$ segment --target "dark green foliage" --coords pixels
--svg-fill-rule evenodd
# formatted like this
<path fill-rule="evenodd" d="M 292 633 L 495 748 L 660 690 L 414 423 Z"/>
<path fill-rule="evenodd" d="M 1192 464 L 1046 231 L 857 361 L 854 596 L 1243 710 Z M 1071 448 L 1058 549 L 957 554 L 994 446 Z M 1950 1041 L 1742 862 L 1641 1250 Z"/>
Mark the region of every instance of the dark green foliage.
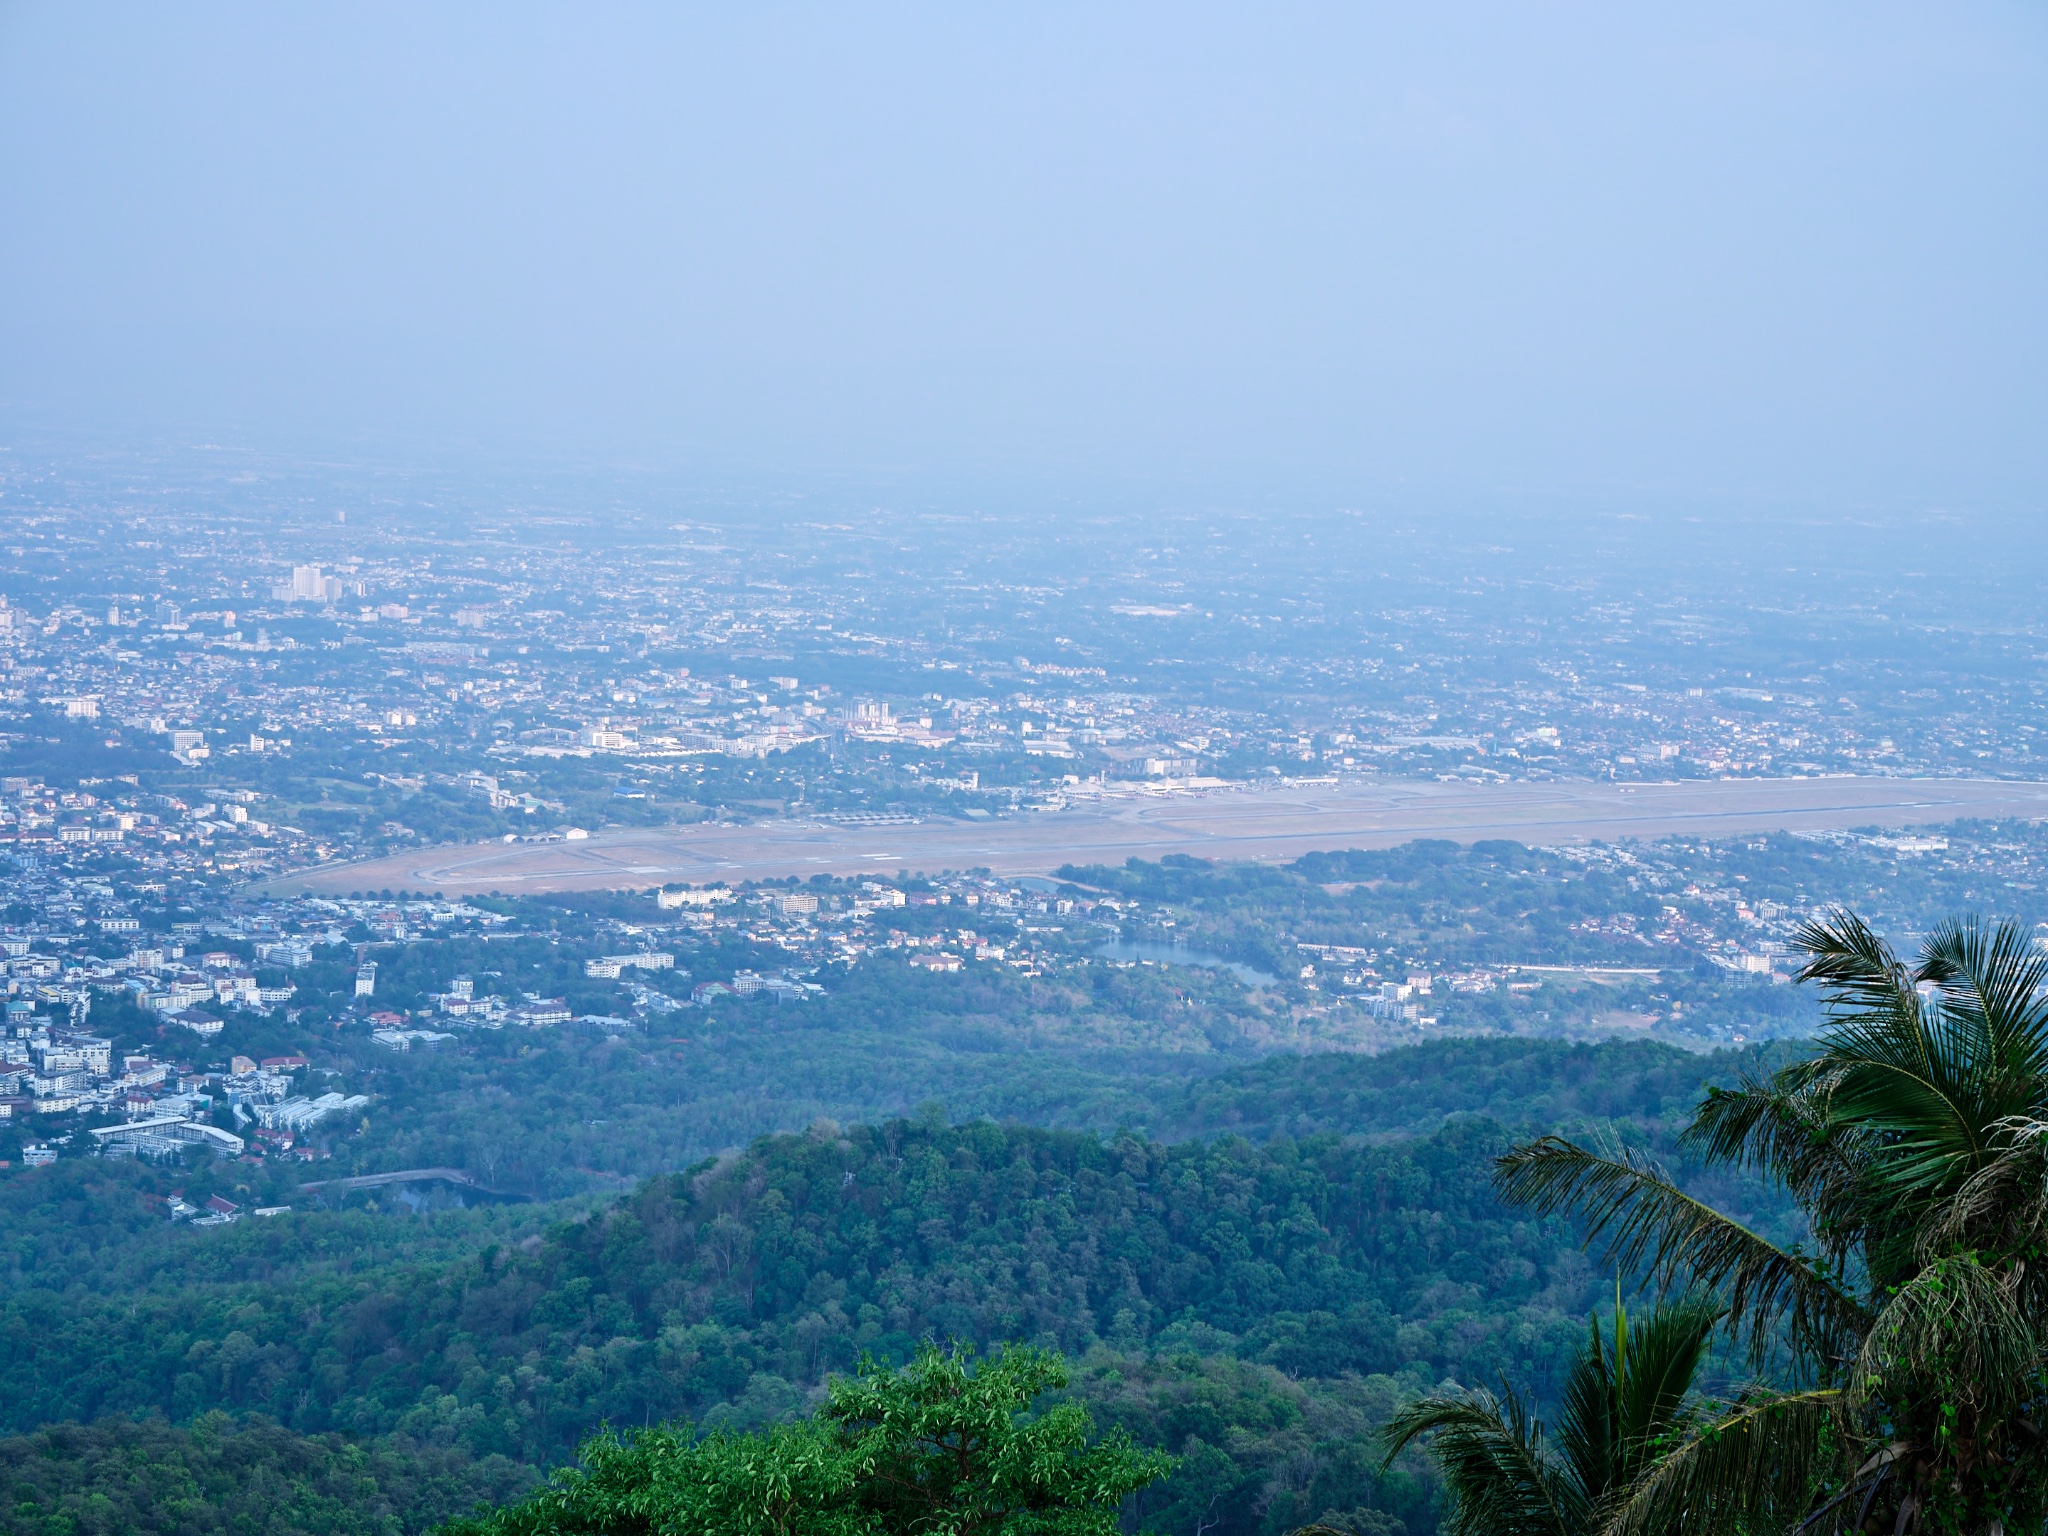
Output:
<path fill-rule="evenodd" d="M 974 1368 L 970 1355 L 927 1347 L 897 1372 L 864 1365 L 855 1377 L 833 1380 L 825 1404 L 807 1421 L 753 1433 L 716 1432 L 701 1439 L 667 1427 L 619 1439 L 605 1434 L 584 1447 L 582 1464 L 517 1506 L 455 1527 L 452 1536 L 613 1536 L 684 1531 L 723 1536 L 1112 1536 L 1121 1502 L 1167 1469 L 1166 1457 L 1136 1448 L 1121 1430 L 1093 1441 L 1086 1407 L 1068 1400 L 1021 1419 L 1043 1395 L 1067 1385 L 1067 1369 L 1057 1358 L 1032 1348 L 1006 1348 Z"/>
<path fill-rule="evenodd" d="M 1160 1447 L 1177 1458 L 1171 1475 L 1137 1495 L 1127 1513 L 1126 1528 L 1185 1536 L 1282 1536 L 1314 1521 L 1362 1536 L 1420 1536 L 1433 1529 L 1434 1478 L 1413 1452 L 1387 1472 L 1379 1469 L 1376 1434 L 1402 1402 L 1414 1395 L 1421 1384 L 1415 1377 L 1359 1376 L 1299 1380 L 1271 1366 L 1224 1356 L 1169 1350 L 1149 1356 L 1093 1354 L 1077 1370 L 1074 1390 L 1090 1403 L 1097 1421 L 1126 1428 L 1138 1443 Z"/>
<path fill-rule="evenodd" d="M 1273 1536 L 1325 1516 L 1356 1532 L 1427 1531 L 1431 1484 L 1406 1463 L 1381 1477 L 1367 1440 L 1399 1403 L 1448 1376 L 1478 1382 L 1508 1370 L 1546 1396 L 1562 1386 L 1598 1282 L 1566 1229 L 1509 1215 L 1489 1187 L 1491 1158 L 1520 1126 L 1613 1117 L 1635 1138 L 1669 1148 L 1669 1114 L 1717 1064 L 1657 1047 L 1468 1040 L 1367 1058 L 1327 1056 L 1258 1063 L 1148 1108 L 1160 1119 L 1310 1134 L 1168 1142 L 919 1117 L 842 1131 L 828 1122 L 642 1185 L 606 1208 L 513 1206 L 425 1215 L 312 1209 L 204 1232 L 163 1222 L 148 1198 L 173 1186 L 241 1198 L 244 1164 L 173 1171 L 73 1159 L 0 1179 L 0 1426 L 155 1412 L 179 1421 L 216 1408 L 270 1414 L 300 1432 L 391 1435 L 543 1464 L 563 1460 L 601 1421 L 626 1426 L 683 1418 L 728 1431 L 791 1419 L 863 1351 L 900 1362 L 924 1340 L 1031 1341 L 1081 1361 L 1071 1392 L 1137 1438 L 1181 1456 L 1178 1470 L 1137 1502 L 1162 1529 Z M 622 1075 L 570 1090 L 619 1095 Z M 403 1064 L 433 1074 L 452 1058 Z"/>
<path fill-rule="evenodd" d="M 1839 912 L 1800 931 L 1806 978 L 1823 983 L 1830 1021 L 1813 1055 L 1705 1099 L 1687 1135 L 1717 1160 L 1759 1168 L 1781 1183 L 1810 1216 L 1817 1255 L 1779 1245 L 1680 1190 L 1640 1154 L 1544 1137 L 1501 1158 L 1499 1183 L 1510 1198 L 1539 1211 L 1576 1207 L 1616 1260 L 1720 1292 L 1759 1363 L 1782 1362 L 1792 1391 L 1756 1387 L 1673 1446 L 1615 1512 L 1609 1528 L 1626 1536 L 1671 1529 L 2040 1530 L 2048 1512 L 2041 1404 L 2048 1400 L 2048 1291 L 2040 1277 L 2041 1234 L 2048 1229 L 2048 961 L 2018 924 L 1940 923 L 1909 967 L 1859 918 Z"/>
<path fill-rule="evenodd" d="M 159 1293 L 241 1284 L 295 1282 L 326 1274 L 372 1273 L 392 1265 L 433 1265 L 472 1255 L 487 1244 L 511 1245 L 580 1208 L 571 1202 L 552 1210 L 516 1204 L 445 1213 L 414 1222 L 366 1210 L 324 1212 L 315 1209 L 203 1231 L 168 1222 L 162 1197 L 176 1189 L 197 1205 L 216 1192 L 245 1206 L 255 1198 L 266 1171 L 240 1162 L 208 1162 L 191 1168 L 159 1168 L 131 1161 L 66 1158 L 48 1167 L 0 1179 L 0 1292 Z"/>
<path fill-rule="evenodd" d="M 1426 1044 L 1374 1056 L 1344 1054 L 1274 1057 L 1191 1083 L 1163 1099 L 1156 1124 L 1168 1135 L 1205 1135 L 1230 1132 L 1260 1139 L 1333 1130 L 1349 1134 L 1427 1131 L 1450 1114 L 1486 1114 L 1515 1129 L 1549 1129 L 1586 1121 L 1654 1122 L 1681 1116 L 1696 1102 L 1703 1086 L 1728 1074 L 1728 1056 L 1698 1056 L 1646 1041 L 1573 1046 L 1521 1039 L 1459 1039 Z"/>
<path fill-rule="evenodd" d="M 301 1437 L 262 1417 L 241 1421 L 212 1413 L 181 1429 L 156 1420 L 61 1424 L 0 1442 L 0 1474 L 7 1491 L 0 1503 L 0 1536 L 387 1536 L 419 1531 L 476 1507 L 516 1497 L 535 1481 L 531 1470 L 498 1457 L 474 1460 L 460 1449 L 419 1444 L 403 1438 L 354 1442 L 332 1435 Z"/>
<path fill-rule="evenodd" d="M 0 1180 L 10 1276 L 0 1321 L 0 1425 L 156 1410 L 177 1419 L 214 1407 L 270 1413 L 297 1429 L 454 1435 L 476 1452 L 558 1460 L 601 1419 L 626 1425 L 691 1413 L 742 1425 L 788 1414 L 827 1371 L 847 1368 L 863 1349 L 901 1360 L 925 1337 L 988 1344 L 1019 1337 L 1079 1355 L 1097 1346 L 1235 1354 L 1307 1379 L 1378 1374 L 1485 1380 L 1506 1367 L 1548 1392 L 1571 1357 L 1595 1278 L 1565 1229 L 1510 1217 L 1489 1187 L 1490 1158 L 1512 1134 L 1494 1120 L 1434 1111 L 1493 1107 L 1526 1125 L 1516 1085 L 1552 1114 L 1567 1106 L 1614 1114 L 1657 1143 L 1662 1108 L 1698 1060 L 1653 1048 L 1471 1042 L 1371 1059 L 1320 1057 L 1255 1068 L 1287 1113 L 1362 1133 L 1427 1128 L 1408 1140 L 1338 1137 L 1165 1142 L 926 1119 L 763 1139 L 744 1154 L 658 1179 L 588 1221 L 521 1206 L 420 1216 L 311 1211 L 204 1232 L 162 1223 L 146 1199 L 170 1185 L 236 1194 L 241 1164 L 177 1173 L 73 1160 Z M 1326 1101 L 1306 1086 L 1319 1078 L 1343 1086 Z M 1230 1101 L 1249 1120 L 1266 1114 L 1240 1094 Z M 1756 1197 L 1724 1178 L 1715 1197 Z"/>
<path fill-rule="evenodd" d="M 1312 1377 L 1402 1370 L 1484 1376 L 1506 1366 L 1551 1383 L 1571 1353 L 1591 1274 L 1561 1232 L 1504 1218 L 1487 1184 L 1489 1155 L 1505 1142 L 1498 1126 L 1469 1120 L 1412 1143 L 1380 1147 L 1325 1138 L 1260 1148 L 1241 1141 L 1169 1144 L 983 1125 L 947 1129 L 906 1123 L 767 1140 L 742 1157 L 649 1183 L 596 1220 L 559 1224 L 544 1241 L 441 1264 L 398 1264 L 351 1273 L 329 1263 L 280 1261 L 269 1284 L 165 1284 L 120 1298 L 19 1290 L 0 1313 L 0 1404 L 15 1425 L 154 1409 L 178 1418 L 214 1406 L 270 1412 L 298 1428 L 453 1435 L 476 1451 L 558 1458 L 601 1418 L 624 1424 L 705 1412 L 741 1421 L 787 1413 L 803 1387 L 867 1349 L 903 1359 L 920 1339 L 1033 1340 L 1068 1352 L 1189 1337 Z M 262 1225 L 282 1234 L 332 1219 L 293 1216 Z M 178 1233 L 189 1244 L 228 1234 Z"/>
<path fill-rule="evenodd" d="M 1484 1389 L 1438 1391 L 1401 1407 L 1383 1431 L 1389 1461 L 1418 1437 L 1429 1435 L 1428 1454 L 1441 1475 L 1450 1507 L 1445 1529 L 1455 1536 L 1576 1536 L 1592 1530 L 1652 1471 L 1665 1448 L 1697 1421 L 1700 1406 L 1692 1393 L 1720 1313 L 1718 1306 L 1690 1296 L 1660 1305 L 1634 1328 L 1618 1297 L 1609 1335 L 1594 1318 L 1585 1348 L 1572 1366 L 1553 1425 L 1547 1432 L 1529 1401 L 1510 1389 L 1501 1398 Z"/>
<path fill-rule="evenodd" d="M 875 1122 L 937 1100 L 958 1120 L 978 1116 L 1105 1131 L 1128 1126 L 1166 1140 L 1231 1131 L 1257 1139 L 1329 1131 L 1362 1136 L 1430 1131 L 1448 1113 L 1487 1113 L 1515 1131 L 1609 1118 L 1645 1122 L 1677 1116 L 1706 1080 L 1732 1080 L 1744 1053 L 1701 1056 L 1642 1041 L 1579 1047 L 1535 1040 L 1453 1040 L 1371 1056 L 1338 1053 L 1245 1060 L 1249 1029 L 1224 1003 L 1187 1008 L 1159 969 L 1082 971 L 1086 994 L 981 967 L 950 978 L 878 961 L 835 981 L 831 997 L 787 1006 L 736 1000 L 661 1016 L 652 1033 L 608 1039 L 576 1029 L 473 1031 L 445 1049 L 393 1055 L 362 1033 L 232 1018 L 210 1052 L 263 1056 L 298 1049 L 345 1072 L 323 1086 L 373 1095 L 368 1134 L 330 1122 L 313 1136 L 336 1154 L 317 1176 L 419 1166 L 465 1166 L 489 1186 L 547 1198 L 618 1186 L 602 1176 L 643 1177 L 820 1117 Z M 515 986 L 506 945 L 494 943 L 483 956 L 508 974 L 490 979 L 476 956 L 462 960 L 482 990 Z M 446 985 L 394 966 L 390 992 Z"/>
<path fill-rule="evenodd" d="M 1093 969 L 1060 986 L 988 965 L 943 978 L 879 958 L 848 973 L 829 975 L 829 996 L 783 1007 L 761 998 L 655 1015 L 648 1029 L 608 1040 L 576 1028 L 463 1032 L 447 1049 L 395 1055 L 374 1044 L 360 1023 L 339 1031 L 306 1015 L 293 1026 L 234 1015 L 207 1058 L 299 1050 L 347 1075 L 325 1086 L 374 1096 L 369 1134 L 341 1136 L 332 1121 L 314 1136 L 337 1155 L 325 1174 L 444 1164 L 472 1169 L 490 1185 L 548 1198 L 609 1186 L 602 1176 L 643 1177 L 817 1118 L 880 1120 L 938 1099 L 958 1118 L 982 1115 L 1105 1129 L 1148 1122 L 1163 1089 L 1247 1061 L 1262 1021 L 1237 995 L 1190 1007 L 1160 972 Z M 406 1006 L 468 973 L 480 992 L 564 994 L 574 1010 L 610 1014 L 624 1010 L 614 985 L 582 977 L 582 951 L 570 942 L 460 940 L 398 952 L 379 965 L 377 1005 Z M 698 980 L 777 965 L 777 954 L 737 939 L 685 957 Z M 338 953 L 296 973 L 307 988 L 348 996 L 354 957 Z M 159 1039 L 152 1030 L 142 1044 L 191 1053 L 193 1037 Z M 651 973 L 657 985 L 673 986 L 672 973 Z"/>

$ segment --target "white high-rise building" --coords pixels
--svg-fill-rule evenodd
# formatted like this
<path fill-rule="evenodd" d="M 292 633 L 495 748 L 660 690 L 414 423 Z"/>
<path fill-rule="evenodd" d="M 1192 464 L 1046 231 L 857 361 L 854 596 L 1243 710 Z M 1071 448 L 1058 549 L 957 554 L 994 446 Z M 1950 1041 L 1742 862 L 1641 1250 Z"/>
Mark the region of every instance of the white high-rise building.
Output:
<path fill-rule="evenodd" d="M 317 565 L 302 565 L 293 567 L 292 592 L 293 600 L 323 601 L 326 597 L 326 583 L 322 568 Z"/>

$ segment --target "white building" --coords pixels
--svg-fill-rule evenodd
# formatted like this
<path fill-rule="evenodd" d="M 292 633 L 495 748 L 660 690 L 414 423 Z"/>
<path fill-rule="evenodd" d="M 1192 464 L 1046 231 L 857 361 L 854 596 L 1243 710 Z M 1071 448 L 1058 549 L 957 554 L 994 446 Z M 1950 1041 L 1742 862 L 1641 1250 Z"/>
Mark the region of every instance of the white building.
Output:
<path fill-rule="evenodd" d="M 94 1128 L 87 1132 L 102 1148 L 119 1146 L 146 1155 L 172 1155 L 193 1146 L 206 1146 L 223 1155 L 239 1156 L 246 1146 L 243 1138 L 210 1125 L 177 1116 L 157 1116 L 120 1125 Z"/>

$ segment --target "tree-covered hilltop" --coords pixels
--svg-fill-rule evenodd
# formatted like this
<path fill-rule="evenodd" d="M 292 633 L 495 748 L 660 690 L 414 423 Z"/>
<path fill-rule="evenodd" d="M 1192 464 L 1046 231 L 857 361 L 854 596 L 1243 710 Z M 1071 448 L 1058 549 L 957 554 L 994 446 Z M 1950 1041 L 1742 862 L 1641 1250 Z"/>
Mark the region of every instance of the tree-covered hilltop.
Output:
<path fill-rule="evenodd" d="M 74 1158 L 0 1178 L 0 1431 L 141 1415 L 186 1424 L 216 1410 L 275 1419 L 278 1432 L 427 1447 L 475 1463 L 561 1464 L 594 1429 L 680 1419 L 736 1430 L 800 1416 L 864 1350 L 884 1362 L 908 1359 L 921 1341 L 1036 1342 L 1074 1361 L 1070 1388 L 1097 1417 L 1179 1457 L 1175 1472 L 1139 1496 L 1150 1527 L 1273 1536 L 1330 1513 L 1359 1531 L 1429 1530 L 1432 1480 L 1414 1457 L 1382 1476 L 1364 1447 L 1398 1405 L 1447 1378 L 1554 1383 L 1568 1366 L 1603 1282 L 1564 1221 L 1533 1221 L 1502 1208 L 1490 1184 L 1491 1159 L 1520 1135 L 1601 1122 L 1658 1149 L 1706 1083 L 1730 1081 L 1745 1057 L 1699 1057 L 1651 1044 L 1469 1040 L 1366 1056 L 1275 1057 L 1154 1098 L 1147 1111 L 1157 1134 L 1100 1134 L 922 1117 L 772 1136 L 609 1198 L 414 1213 L 398 1205 L 325 1211 L 301 1194 L 292 1214 L 204 1230 L 163 1220 L 163 1194 L 236 1193 L 240 1163 L 178 1169 Z M 1775 1231 L 1784 1213 L 1753 1186 L 1723 1174 L 1697 1184 Z"/>
<path fill-rule="evenodd" d="M 132 1166 L 63 1164 L 9 1181 L 16 1260 L 0 1316 L 0 1427 L 152 1411 L 180 1420 L 214 1408 L 266 1413 L 302 1432 L 401 1433 L 537 1462 L 560 1460 L 599 1421 L 630 1425 L 680 1415 L 744 1424 L 785 1415 L 864 1350 L 900 1360 L 925 1338 L 991 1344 L 1012 1338 L 1084 1354 L 1231 1356 L 1302 1378 L 1480 1379 L 1504 1368 L 1549 1382 L 1573 1348 L 1598 1280 L 1565 1226 L 1510 1216 L 1488 1185 L 1490 1160 L 1521 1128 L 1616 1115 L 1652 1144 L 1665 1140 L 1663 1114 L 1708 1063 L 1655 1049 L 1482 1042 L 1384 1058 L 1397 1085 L 1410 1075 L 1432 1077 L 1440 1110 L 1491 1106 L 1496 1116 L 1440 1115 L 1425 1135 L 1384 1135 L 1417 1122 L 1419 1096 L 1332 1098 L 1323 1111 L 1359 1134 L 1165 1141 L 978 1123 L 949 1127 L 939 1117 L 770 1137 L 538 1231 L 533 1207 L 414 1215 L 305 1211 L 211 1231 L 149 1225 L 97 1250 L 58 1241 L 63 1230 L 128 1203 L 132 1221 L 160 1175 Z M 1273 1078 L 1274 1112 L 1254 1112 L 1248 1088 L 1231 1102 L 1249 1121 L 1290 1122 L 1308 1090 Z M 1756 1194 L 1723 1177 L 1709 1192 L 1755 1205 Z M 1543 1110 L 1540 1122 L 1515 1109 L 1513 1082 Z M 53 1194 L 47 1209 L 25 1204 L 40 1179 Z"/>
<path fill-rule="evenodd" d="M 900 1359 L 925 1337 L 987 1343 L 1016 1337 L 1077 1354 L 1099 1344 L 1229 1350 L 1298 1373 L 1487 1371 L 1509 1362 L 1540 1375 L 1574 1337 L 1590 1273 L 1563 1232 L 1505 1219 L 1486 1184 L 1487 1161 L 1507 1140 L 1497 1124 L 1467 1120 L 1410 1143 L 1379 1147 L 1327 1137 L 1260 1147 L 1238 1139 L 1170 1144 L 1011 1127 L 893 1124 L 768 1138 L 738 1156 L 653 1181 L 592 1218 L 442 1264 L 397 1261 L 361 1272 L 316 1265 L 301 1279 L 153 1286 L 122 1295 L 18 1289 L 1 1309 L 0 1401 L 10 1427 L 154 1409 L 178 1420 L 213 1407 L 268 1412 L 297 1429 L 446 1436 L 479 1452 L 558 1460 L 601 1419 L 624 1425 L 686 1414 L 752 1422 L 791 1412 L 827 1372 L 849 1366 L 863 1349 Z M 266 1221 L 283 1232 L 329 1219 L 318 1214 Z"/>
<path fill-rule="evenodd" d="M 535 1483 L 534 1470 L 498 1456 L 476 1460 L 460 1449 L 420 1444 L 401 1437 L 358 1442 L 336 1435 L 302 1436 L 260 1417 L 238 1419 L 214 1412 L 178 1428 L 158 1419 L 61 1424 L 0 1441 L 0 1481 L 8 1490 L 0 1505 L 0 1536 L 306 1536 L 407 1536 L 485 1505 L 516 1498 Z"/>
<path fill-rule="evenodd" d="M 291 1281 L 324 1269 L 365 1271 L 408 1262 L 439 1262 L 495 1244 L 506 1248 L 602 1198 L 438 1212 L 431 1220 L 391 1219 L 375 1192 L 355 1198 L 349 1211 L 319 1211 L 323 1196 L 298 1189 L 300 1177 L 333 1178 L 333 1164 L 253 1168 L 244 1162 L 202 1163 L 173 1169 L 68 1156 L 53 1166 L 0 1175 L 0 1294 L 16 1288 L 153 1290 L 254 1280 Z M 1384 1138 L 1431 1133 L 1450 1115 L 1486 1115 L 1514 1133 L 1619 1119 L 1648 1129 L 1682 1115 L 1708 1083 L 1729 1080 L 1755 1052 L 1700 1056 L 1643 1041 L 1579 1045 L 1523 1040 L 1462 1039 L 1399 1049 L 1380 1055 L 1275 1056 L 1179 1086 L 1153 1085 L 1145 1102 L 1128 1105 L 1131 1127 L 1158 1140 L 1182 1140 L 1228 1132 L 1258 1141 L 1323 1133 Z M 196 1205 L 215 1193 L 245 1205 L 294 1205 L 303 1220 L 253 1222 L 202 1233 L 166 1223 L 162 1197 L 175 1189 Z M 412 1154 L 400 1166 L 460 1165 L 464 1143 L 457 1131 L 422 1129 L 394 1150 Z M 615 1095 L 606 1106 L 633 1132 L 628 1063 L 603 1073 L 586 1092 Z M 531 1052 L 534 1073 L 572 1076 L 584 1062 L 573 1055 Z"/>
<path fill-rule="evenodd" d="M 586 1536 L 593 1532 L 688 1532 L 695 1536 L 907 1536 L 926 1531 L 968 1536 L 1117 1536 L 1122 1505 L 1168 1470 L 1171 1458 L 1136 1445 L 1121 1426 L 1100 1433 L 1084 1404 L 1050 1399 L 1068 1384 L 1069 1369 L 1055 1354 L 1012 1344 L 977 1360 L 975 1351 L 926 1345 L 898 1370 L 864 1360 L 854 1374 L 833 1378 L 813 1414 L 756 1431 L 696 1433 L 688 1426 L 667 1425 L 592 1437 L 578 1461 L 522 1502 L 452 1526 L 446 1536 Z"/>

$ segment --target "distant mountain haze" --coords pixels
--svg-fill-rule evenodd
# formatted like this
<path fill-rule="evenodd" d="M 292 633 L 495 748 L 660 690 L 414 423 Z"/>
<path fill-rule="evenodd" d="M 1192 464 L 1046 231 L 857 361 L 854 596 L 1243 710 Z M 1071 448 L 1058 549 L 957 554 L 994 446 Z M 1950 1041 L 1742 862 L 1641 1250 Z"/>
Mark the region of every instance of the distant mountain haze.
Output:
<path fill-rule="evenodd" d="M 1586 490 L 1635 498 L 1784 496 L 1829 505 L 2028 512 L 2046 489 L 2048 14 L 2021 4 L 1656 8 L 1588 5 L 636 6 L 6 7 L 0 33 L 0 429 L 326 451 L 533 453 L 684 469 L 1181 476 L 1259 487 L 1441 484 L 1495 497 Z"/>

